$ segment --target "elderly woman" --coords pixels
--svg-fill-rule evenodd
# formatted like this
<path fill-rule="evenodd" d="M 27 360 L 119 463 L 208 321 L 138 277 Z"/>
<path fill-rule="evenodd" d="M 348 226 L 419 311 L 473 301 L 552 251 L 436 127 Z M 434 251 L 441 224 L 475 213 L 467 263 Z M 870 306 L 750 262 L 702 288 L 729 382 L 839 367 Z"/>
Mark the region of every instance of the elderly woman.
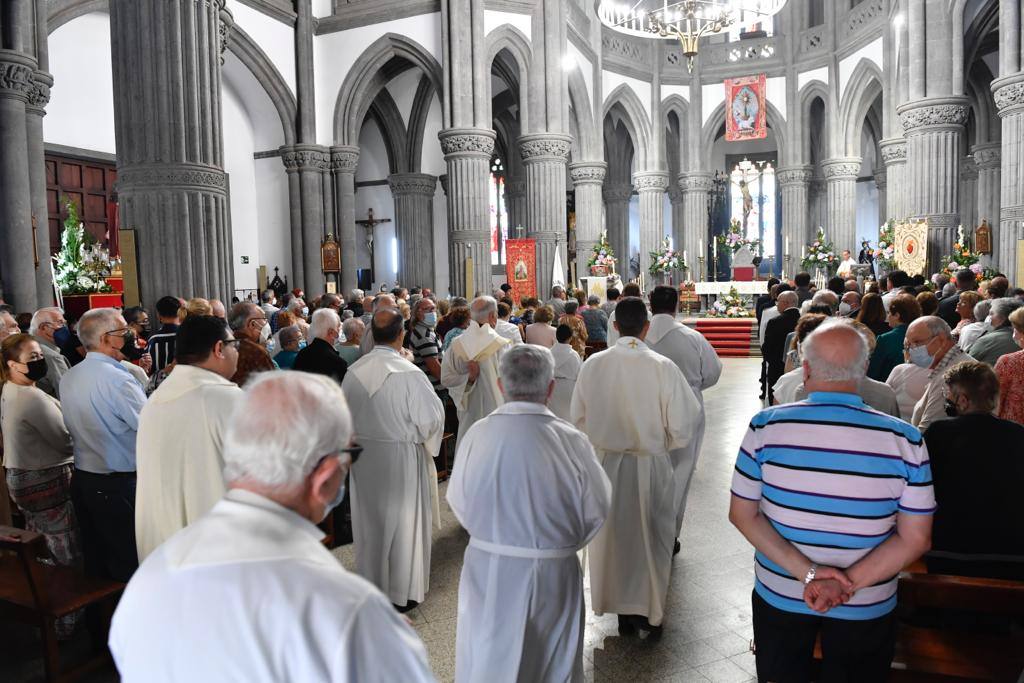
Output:
<path fill-rule="evenodd" d="M 525 335 L 525 342 L 529 344 L 534 344 L 550 349 L 556 342 L 556 330 L 552 325 L 554 318 L 554 312 L 552 306 L 544 305 L 536 309 L 533 316 L 534 322 L 526 326 Z"/>
<path fill-rule="evenodd" d="M 563 324 L 569 326 L 573 333 L 569 343 L 572 348 L 579 354 L 582 359 L 585 356 L 586 346 L 588 339 L 588 334 L 585 322 L 581 316 L 577 314 L 578 304 L 575 300 L 570 300 L 565 303 L 565 311 L 559 321 L 559 326 Z"/>
<path fill-rule="evenodd" d="M 882 298 L 879 294 L 869 292 L 862 297 L 861 303 L 861 307 L 856 319 L 859 322 L 867 326 L 877 338 L 891 330 L 889 325 L 886 320 L 886 312 Z"/>
<path fill-rule="evenodd" d="M 999 380 L 1000 392 L 998 414 L 1000 418 L 1024 424 L 1024 350 L 1002 355 L 995 364 L 995 372 Z M 1024 349 L 1024 308 L 1017 308 L 1008 316 L 1013 329 L 1012 336 L 1017 345 Z"/>
<path fill-rule="evenodd" d="M 309 323 L 307 322 L 309 315 L 309 309 L 302 298 L 296 297 L 290 300 L 285 310 L 293 315 L 293 324 L 297 327 L 303 340 L 309 341 Z M 278 319 L 279 329 L 285 327 L 285 323 Z M 278 314 L 279 319 L 281 314 Z"/>
<path fill-rule="evenodd" d="M 924 292 L 921 292 L 916 295 L 917 300 L 921 308 L 923 316 L 934 315 L 938 308 L 938 300 L 933 292 L 928 291 Z"/>
<path fill-rule="evenodd" d="M 956 308 L 956 313 L 960 316 L 960 320 L 954 328 L 953 333 L 955 338 L 959 338 L 961 331 L 968 325 L 975 322 L 974 310 L 976 306 L 981 299 L 980 295 L 974 291 L 965 291 L 960 294 Z"/>
<path fill-rule="evenodd" d="M 904 361 L 904 341 L 909 324 L 921 316 L 921 309 L 920 305 L 915 297 L 907 294 L 898 294 L 890 304 L 887 321 L 892 330 L 877 337 L 877 345 L 870 359 L 867 376 L 877 381 L 884 382 L 895 367 Z"/>
<path fill-rule="evenodd" d="M 464 332 L 469 327 L 470 319 L 470 308 L 462 306 L 452 308 L 449 314 L 446 318 L 452 326 L 445 335 L 442 351 L 447 351 L 454 340 Z"/>
<path fill-rule="evenodd" d="M 278 344 L 279 351 L 273 357 L 274 362 L 282 369 L 292 369 L 296 358 L 300 350 L 301 333 L 296 325 L 289 325 L 280 329 L 277 334 Z"/>

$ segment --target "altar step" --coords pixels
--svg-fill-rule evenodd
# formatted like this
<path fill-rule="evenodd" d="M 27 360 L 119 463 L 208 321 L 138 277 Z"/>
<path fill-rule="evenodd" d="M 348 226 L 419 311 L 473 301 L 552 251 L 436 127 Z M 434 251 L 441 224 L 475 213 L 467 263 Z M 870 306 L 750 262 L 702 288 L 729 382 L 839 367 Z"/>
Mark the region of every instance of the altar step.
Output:
<path fill-rule="evenodd" d="M 689 318 L 684 321 L 687 325 L 701 333 L 710 343 L 720 357 L 761 357 L 757 334 L 756 318 L 721 319 L 717 318 Z"/>

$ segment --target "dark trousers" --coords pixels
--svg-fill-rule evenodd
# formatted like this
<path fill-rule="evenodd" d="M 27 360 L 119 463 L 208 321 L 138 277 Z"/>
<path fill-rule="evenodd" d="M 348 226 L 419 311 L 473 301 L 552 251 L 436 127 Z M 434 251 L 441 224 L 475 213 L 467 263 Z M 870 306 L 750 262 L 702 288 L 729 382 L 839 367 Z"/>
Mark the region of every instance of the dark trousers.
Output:
<path fill-rule="evenodd" d="M 75 469 L 72 479 L 72 497 L 81 530 L 85 569 L 87 575 L 127 582 L 138 567 L 138 559 L 135 532 L 135 509 L 136 477 L 135 473 L 96 474 Z"/>
<path fill-rule="evenodd" d="M 800 683 L 809 681 L 855 683 L 884 681 L 888 679 L 894 652 L 896 619 L 894 613 L 872 620 L 855 621 L 792 613 L 772 607 L 755 592 L 752 597 L 754 634 L 758 680 L 776 683 Z M 813 656 L 816 638 L 820 632 L 823 659 L 819 675 L 815 675 Z"/>

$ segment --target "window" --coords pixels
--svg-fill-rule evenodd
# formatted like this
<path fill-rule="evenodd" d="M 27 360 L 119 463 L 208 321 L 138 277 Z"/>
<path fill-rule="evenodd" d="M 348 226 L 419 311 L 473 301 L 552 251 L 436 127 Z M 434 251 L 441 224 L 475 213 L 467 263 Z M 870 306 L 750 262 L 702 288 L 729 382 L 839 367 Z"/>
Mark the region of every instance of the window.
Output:
<path fill-rule="evenodd" d="M 505 243 L 508 238 L 508 218 L 504 198 L 505 184 L 504 177 L 498 172 L 501 171 L 500 159 L 496 159 L 492 164 L 492 170 L 490 178 L 489 207 L 491 265 L 505 264 Z"/>
<path fill-rule="evenodd" d="M 768 259 L 776 254 L 776 183 L 774 166 L 771 161 L 751 161 L 745 159 L 734 165 L 730 175 L 730 219 L 738 222 L 743 226 L 746 238 L 750 240 L 761 240 L 761 255 Z"/>

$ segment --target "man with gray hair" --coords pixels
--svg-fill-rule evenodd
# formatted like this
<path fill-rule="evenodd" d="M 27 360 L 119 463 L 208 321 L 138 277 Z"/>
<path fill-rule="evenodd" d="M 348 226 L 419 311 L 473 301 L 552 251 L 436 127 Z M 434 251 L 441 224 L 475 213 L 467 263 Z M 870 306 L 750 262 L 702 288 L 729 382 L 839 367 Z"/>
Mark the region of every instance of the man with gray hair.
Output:
<path fill-rule="evenodd" d="M 350 366 L 358 360 L 362 354 L 360 347 L 361 340 L 365 332 L 365 325 L 360 318 L 351 317 L 344 320 L 342 324 L 342 333 L 344 340 L 341 344 L 336 343 L 335 348 L 338 352 L 340 357 L 347 362 Z"/>
<path fill-rule="evenodd" d="M 59 383 L 63 376 L 70 368 L 70 364 L 61 352 L 55 340 L 54 336 L 57 331 L 66 327 L 63 310 L 57 307 L 46 307 L 36 311 L 30 322 L 29 332 L 39 344 L 47 367 L 47 375 L 36 383 L 37 387 L 55 398 L 59 399 Z"/>
<path fill-rule="evenodd" d="M 341 335 L 341 322 L 339 316 L 333 309 L 325 308 L 314 312 L 309 332 L 311 340 L 307 346 L 297 354 L 293 369 L 332 377 L 340 385 L 344 379 L 349 364 L 341 358 L 335 346 Z"/>
<path fill-rule="evenodd" d="M 1015 297 L 1006 297 L 993 300 L 991 307 L 991 313 L 990 330 L 979 337 L 967 350 L 973 358 L 994 367 L 997 360 L 1005 354 L 1018 352 L 1020 348 L 1013 339 L 1013 328 L 1009 320 L 1009 316 L 1013 311 L 1022 306 L 1022 302 Z"/>
<path fill-rule="evenodd" d="M 752 606 L 758 680 L 812 680 L 815 641 L 819 634 L 822 650 L 821 676 L 837 680 L 886 680 L 894 653 L 897 573 L 928 550 L 935 502 L 928 456 L 920 431 L 902 420 L 870 409 L 856 393 L 868 367 L 868 341 L 853 325 L 828 319 L 803 340 L 803 382 L 810 393 L 806 401 L 767 408 L 754 415 L 739 450 L 733 480 L 729 519 L 755 548 L 755 583 Z"/>
<path fill-rule="evenodd" d="M 761 349 L 766 365 L 766 383 L 768 403 L 772 402 L 774 385 L 785 372 L 785 341 L 788 335 L 795 330 L 800 317 L 799 304 L 799 295 L 794 291 L 784 291 L 777 296 L 777 307 L 778 315 L 770 319 L 765 328 Z"/>
<path fill-rule="evenodd" d="M 82 534 L 86 574 L 126 582 L 138 566 L 135 531 L 136 442 L 140 411 L 147 400 L 142 387 L 120 363 L 127 358 L 124 349 L 133 333 L 120 313 L 112 307 L 88 310 L 79 321 L 78 334 L 87 351 L 86 358 L 66 373 L 60 383 L 63 419 L 73 441 L 75 471 L 72 480 L 72 497 Z"/>
<path fill-rule="evenodd" d="M 532 345 L 515 345 L 501 356 L 499 382 L 505 403 L 473 426 L 459 442 L 454 470 L 447 491 L 447 499 L 455 516 L 470 535 L 459 586 L 459 616 L 456 640 L 456 681 L 491 680 L 497 671 L 522 681 L 583 680 L 583 581 L 576 552 L 588 544 L 604 523 L 611 504 L 611 485 L 585 435 L 545 407 L 554 387 L 554 361 L 548 349 Z"/>
<path fill-rule="evenodd" d="M 565 312 L 565 303 L 567 299 L 566 289 L 560 285 L 554 285 L 551 291 L 552 297 L 546 302 L 554 311 L 556 320 L 560 318 Z"/>
<path fill-rule="evenodd" d="M 364 315 L 362 319 L 366 329 L 370 329 L 372 322 L 372 315 L 377 311 L 385 308 L 397 310 L 397 303 L 395 297 L 390 294 L 380 294 L 373 298 L 370 307 L 364 307 Z M 372 334 L 364 334 L 360 343 L 360 350 L 363 355 L 369 354 L 372 350 L 375 344 Z"/>
<path fill-rule="evenodd" d="M 962 350 L 967 351 L 974 342 L 981 336 L 991 328 L 987 321 L 991 311 L 992 301 L 987 299 L 978 300 L 973 312 L 975 320 L 960 329 L 958 339 L 958 344 Z"/>
<path fill-rule="evenodd" d="M 509 340 L 498 334 L 495 329 L 498 320 L 496 299 L 487 295 L 475 298 L 470 306 L 471 318 L 470 327 L 454 341 L 444 354 L 441 365 L 441 384 L 447 389 L 457 409 L 459 422 L 458 439 L 462 437 L 474 422 L 485 417 L 504 402 L 498 384 L 498 363 L 501 354 L 510 344 Z"/>
<path fill-rule="evenodd" d="M 183 680 L 314 681 L 432 681 L 424 647 L 382 594 L 367 582 L 347 572 L 320 542 L 324 535 L 317 526 L 344 497 L 346 474 L 361 449 L 351 443 L 352 421 L 341 387 L 326 377 L 296 372 L 258 374 L 246 387 L 225 433 L 223 453 L 228 492 L 208 513 L 166 541 L 148 556 L 126 589 L 113 618 L 108 644 L 123 679 L 158 683 Z"/>
<path fill-rule="evenodd" d="M 915 406 L 911 421 L 913 425 L 923 432 L 934 422 L 946 419 L 944 389 L 944 374 L 947 369 L 965 360 L 976 360 L 960 348 L 953 339 L 949 325 L 939 316 L 924 316 L 912 321 L 907 330 L 904 341 L 904 350 L 910 363 L 929 371 L 929 380 L 922 397 Z"/>

